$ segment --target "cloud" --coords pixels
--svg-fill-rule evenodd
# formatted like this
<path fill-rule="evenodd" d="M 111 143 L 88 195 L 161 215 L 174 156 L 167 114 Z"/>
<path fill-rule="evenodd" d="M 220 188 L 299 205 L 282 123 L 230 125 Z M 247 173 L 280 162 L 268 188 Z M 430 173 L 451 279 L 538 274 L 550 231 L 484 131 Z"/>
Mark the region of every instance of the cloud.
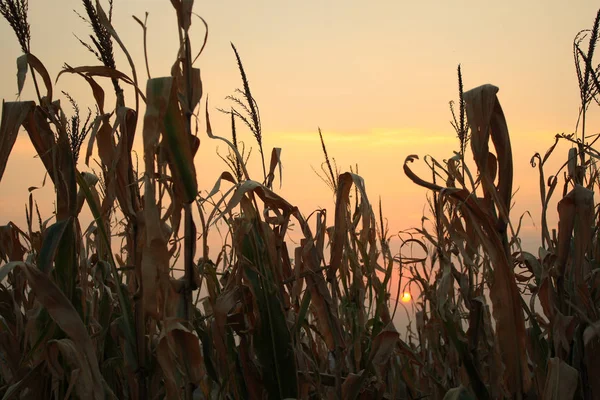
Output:
<path fill-rule="evenodd" d="M 421 146 L 425 145 L 430 146 L 445 146 L 458 144 L 458 140 L 452 132 L 442 134 L 430 132 L 423 132 L 416 129 L 402 128 L 400 129 L 375 129 L 365 132 L 323 132 L 324 139 L 327 144 L 353 144 L 372 147 L 403 146 Z M 318 142 L 319 138 L 318 133 L 314 132 L 305 133 L 299 132 L 283 132 L 272 135 L 289 141 L 302 142 Z M 420 147 L 415 147 L 414 151 L 419 151 Z"/>

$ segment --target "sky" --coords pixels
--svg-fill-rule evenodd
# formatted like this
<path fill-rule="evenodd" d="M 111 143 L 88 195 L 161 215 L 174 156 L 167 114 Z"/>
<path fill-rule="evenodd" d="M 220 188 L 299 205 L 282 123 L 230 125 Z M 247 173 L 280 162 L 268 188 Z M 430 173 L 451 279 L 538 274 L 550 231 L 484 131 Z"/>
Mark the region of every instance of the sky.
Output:
<path fill-rule="evenodd" d="M 528 163 L 534 152 L 544 153 L 557 133 L 574 131 L 577 119 L 579 96 L 572 51 L 573 38 L 578 31 L 591 27 L 599 5 L 592 1 L 506 1 L 502 2 L 456 1 L 405 2 L 392 0 L 371 2 L 341 0 L 292 2 L 259 0 L 250 2 L 227 0 L 195 3 L 195 10 L 209 25 L 208 44 L 197 65 L 201 68 L 205 95 L 209 98 L 214 133 L 229 137 L 229 119 L 215 109 L 232 105 L 224 98 L 241 85 L 230 41 L 237 46 L 261 113 L 265 153 L 273 147 L 282 147 L 283 183 L 280 193 L 306 215 L 316 208 L 327 208 L 333 217 L 333 197 L 328 187 L 315 175 L 323 160 L 317 129 L 321 128 L 330 154 L 342 172 L 357 164 L 372 204 L 380 198 L 392 233 L 419 225 L 426 203 L 426 192 L 405 178 L 402 167 L 407 154 L 418 154 L 421 158 L 414 170 L 424 172 L 421 159 L 427 154 L 441 160 L 451 157 L 459 145 L 451 126 L 448 102 L 457 99 L 456 67 L 461 63 L 465 90 L 487 83 L 500 87 L 499 98 L 507 119 L 513 147 L 515 171 L 515 206 L 511 215 L 516 222 L 520 214 L 530 210 L 532 217 L 523 220 L 524 243 L 535 252 L 539 242 L 539 194 L 537 170 Z M 84 12 L 81 2 L 72 0 L 30 0 L 31 48 L 54 78 L 65 62 L 72 66 L 98 64 L 94 56 L 78 43 L 77 36 L 85 40 L 91 29 L 72 11 Z M 133 56 L 141 81 L 147 78 L 144 67 L 141 28 L 130 16 L 142 18 L 148 10 L 148 48 L 152 77 L 168 75 L 177 51 L 176 17 L 169 0 L 115 0 L 113 25 Z M 0 225 L 11 221 L 24 226 L 24 209 L 30 186 L 42 186 L 44 171 L 24 131 L 18 138 L 0 186 Z M 0 96 L 6 101 L 16 100 L 16 58 L 22 54 L 9 24 L 2 20 L 0 24 Z M 209 191 L 225 166 L 215 154 L 216 144 L 200 130 L 201 146 L 196 162 L 200 189 Z M 84 106 L 92 106 L 90 89 L 81 78 L 63 75 L 58 82 L 54 92 L 67 91 Z M 257 180 L 260 174 L 258 151 L 249 131 L 241 131 L 241 139 L 254 150 L 249 167 Z M 53 195 L 49 185 L 35 194 L 44 215 L 51 211 Z M 205 31 L 198 18 L 192 20 L 191 41 L 198 50 Z M 117 68 L 130 75 L 126 61 L 115 45 Z M 595 132 L 600 120 L 597 110 L 591 109 L 588 127 Z M 27 80 L 21 99 L 34 99 L 31 81 Z M 569 146 L 561 146 L 551 167 L 563 160 Z M 550 221 L 556 220 L 556 207 L 550 209 Z"/>

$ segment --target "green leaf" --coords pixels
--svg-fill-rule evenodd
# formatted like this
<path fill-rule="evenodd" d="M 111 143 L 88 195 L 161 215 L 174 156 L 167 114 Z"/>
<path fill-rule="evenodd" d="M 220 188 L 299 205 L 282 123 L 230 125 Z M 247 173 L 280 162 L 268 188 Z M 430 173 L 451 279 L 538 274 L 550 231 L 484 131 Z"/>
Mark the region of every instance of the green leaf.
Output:
<path fill-rule="evenodd" d="M 294 336 L 298 335 L 303 324 L 306 318 L 306 314 L 307 314 L 311 299 L 311 294 L 309 290 L 307 290 L 304 295 L 301 304 L 296 323 L 294 327 Z"/>
<path fill-rule="evenodd" d="M 242 256 L 248 260 L 250 264 L 245 267 L 245 274 L 250 282 L 252 291 L 256 299 L 261 322 L 254 333 L 254 341 L 258 360 L 262 368 L 262 377 L 270 399 L 294 398 L 298 396 L 298 388 L 296 364 L 291 334 L 288 328 L 282 302 L 270 273 L 272 266 L 266 264 L 269 258 L 264 249 L 264 243 L 256 226 L 256 219 L 249 233 L 244 236 L 242 247 Z"/>
<path fill-rule="evenodd" d="M 60 221 L 52 225 L 47 230 L 37 261 L 38 268 L 44 273 L 48 274 L 51 270 L 59 247 L 68 225 L 72 221 L 70 219 L 66 220 Z"/>
<path fill-rule="evenodd" d="M 175 184 L 183 192 L 185 200 L 189 203 L 195 199 L 198 193 L 198 188 L 192 152 L 192 136 L 186 128 L 186 123 L 179 104 L 176 80 L 172 77 L 162 77 L 148 80 L 146 92 L 147 96 L 147 108 L 144 120 L 144 130 L 145 154 L 151 154 L 155 150 L 150 147 L 155 146 L 160 132 L 162 129 L 166 145 L 174 171 L 173 172 L 176 177 Z"/>

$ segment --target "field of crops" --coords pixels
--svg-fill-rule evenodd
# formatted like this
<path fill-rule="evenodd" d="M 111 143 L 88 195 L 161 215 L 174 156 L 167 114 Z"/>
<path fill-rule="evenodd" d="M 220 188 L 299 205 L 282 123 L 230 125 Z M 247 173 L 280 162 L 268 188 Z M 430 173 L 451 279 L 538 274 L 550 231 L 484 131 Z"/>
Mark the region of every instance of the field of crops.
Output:
<path fill-rule="evenodd" d="M 539 180 L 529 183 L 539 188 L 542 233 L 537 254 L 521 248 L 521 216 L 511 215 L 514 174 L 510 134 L 495 85 L 463 88 L 461 68 L 457 70 L 457 99 L 450 105 L 458 150 L 442 161 L 410 154 L 404 161 L 404 174 L 431 193 L 423 225 L 412 229 L 399 248 L 392 248 L 382 203 L 370 202 L 358 171 L 341 171 L 327 154 L 326 135 L 319 132 L 323 155 L 323 177 L 336 197 L 333 210 L 301 210 L 277 193 L 275 182 L 281 175 L 281 150 L 264 148 L 260 113 L 236 46 L 231 46 L 240 74 L 240 89 L 228 98 L 231 109 L 214 109 L 204 95 L 200 68 L 204 46 L 192 54 L 189 26 L 208 28 L 207 22 L 192 11 L 193 0 L 170 0 L 177 16 L 180 47 L 169 76 L 150 78 L 149 64 L 136 65 L 112 22 L 112 0 L 104 10 L 98 1 L 82 0 L 82 15 L 92 30 L 88 41 L 80 41 L 97 59 L 96 65 L 65 66 L 55 77 L 31 51 L 27 0 L 0 0 L 0 12 L 15 33 L 23 54 L 3 54 L 16 59 L 18 90 L 32 84 L 37 98 L 3 103 L 0 131 L 0 181 L 20 130 L 26 132 L 55 189 L 55 212 L 51 215 L 41 215 L 32 189 L 26 207 L 26 227 L 0 219 L 0 379 L 2 399 L 122 398 L 126 399 L 600 399 L 600 213 L 594 198 L 600 188 L 598 133 L 585 122 L 588 109 L 600 105 L 600 65 L 593 64 L 600 23 L 600 11 L 574 39 L 573 50 L 581 100 L 578 127 L 574 133 L 557 135 L 545 154 L 535 154 L 530 163 L 539 170 Z M 200 137 L 226 145 L 222 175 L 212 188 L 198 188 L 197 160 Z M 96 110 L 82 113 L 76 99 L 58 89 L 62 75 L 76 76 L 92 95 Z M 249 150 L 237 140 L 240 129 L 251 132 L 262 174 L 249 176 Z M 229 115 L 232 129 L 224 138 L 212 132 L 210 120 L 215 111 Z M 395 316 L 409 299 L 413 293 L 410 327 L 395 326 Z M 548 206 L 558 200 L 559 225 L 548 225 Z M 222 249 L 208 248 L 208 234 L 224 236 Z M 293 224 L 303 235 L 298 242 L 289 240 L 288 231 Z M 143 158 L 132 150 L 135 137 L 143 139 Z M 550 158 L 565 161 L 557 172 L 545 166 Z M 431 173 L 419 175 L 413 165 L 425 162 Z M 143 33 L 145 54 L 147 22 L 134 17 Z M 122 52 L 129 63 L 116 66 L 115 52 Z M 571 146 L 566 155 L 554 151 L 560 142 Z M 91 213 L 93 222 L 83 224 L 82 213 Z"/>

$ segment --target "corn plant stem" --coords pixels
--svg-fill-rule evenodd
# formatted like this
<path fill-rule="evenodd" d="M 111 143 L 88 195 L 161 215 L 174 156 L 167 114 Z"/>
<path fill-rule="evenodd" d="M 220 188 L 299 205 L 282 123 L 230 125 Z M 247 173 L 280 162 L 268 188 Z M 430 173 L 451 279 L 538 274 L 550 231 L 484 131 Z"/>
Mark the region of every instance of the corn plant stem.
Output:
<path fill-rule="evenodd" d="M 267 279 L 267 275 L 262 257 L 261 249 L 260 249 L 255 235 L 251 235 L 251 241 L 257 260 L 260 274 L 259 278 L 262 282 L 263 287 L 262 294 L 266 305 L 270 300 L 267 291 L 270 287 L 271 282 Z M 268 325 L 271 330 L 271 346 L 275 360 L 278 356 L 272 329 L 274 322 L 270 307 L 267 307 L 267 315 Z M 258 211 L 256 217 L 253 222 L 258 232 L 260 232 L 260 237 L 267 237 L 264 227 L 261 223 L 260 215 L 259 217 Z M 279 393 L 283 393 L 283 390 L 280 373 L 279 369 L 275 369 L 277 384 Z M 254 195 L 250 193 L 250 198 L 256 211 L 259 210 L 257 201 Z"/>
<path fill-rule="evenodd" d="M 145 13 L 145 18 L 143 23 L 140 21 L 136 19 L 140 24 L 142 26 L 143 32 L 143 47 L 145 63 L 146 70 L 148 79 L 151 79 L 151 76 L 149 66 L 147 47 L 147 28 L 148 12 Z"/>
<path fill-rule="evenodd" d="M 193 220 L 192 209 L 192 203 L 185 202 L 184 207 L 184 268 L 185 294 L 184 292 L 185 310 L 185 317 L 190 326 L 193 316 L 193 291 L 196 287 L 194 279 L 194 267 L 193 263 L 194 251 L 194 247 L 196 239 L 196 231 Z M 189 37 L 187 31 L 183 32 L 181 28 L 179 32 L 184 44 L 185 57 L 183 65 L 184 76 L 186 83 L 186 97 L 187 105 L 185 113 L 186 121 L 185 127 L 187 135 L 191 136 L 192 101 L 193 95 L 192 72 L 191 49 Z M 185 400 L 191 400 L 193 396 L 194 385 L 188 381 L 185 387 Z"/>
<path fill-rule="evenodd" d="M 184 216 L 185 220 L 184 233 L 184 277 L 185 281 L 184 290 L 184 310 L 186 321 L 191 325 L 194 312 L 193 309 L 193 291 L 195 288 L 193 265 L 193 253 L 196 234 L 194 227 L 191 203 L 184 203 Z M 192 382 L 186 382 L 186 387 L 185 391 L 186 399 L 191 399 L 194 388 Z"/>
<path fill-rule="evenodd" d="M 39 89 L 39 84 L 38 86 L 35 70 L 32 68 L 31 67 L 32 78 L 36 92 L 40 105 L 40 106 L 42 105 L 42 101 Z"/>
<path fill-rule="evenodd" d="M 122 277 L 118 272 L 113 254 L 110 250 L 110 237 L 106 229 L 102 219 L 99 207 L 96 203 L 86 182 L 80 173 L 76 170 L 76 178 L 79 185 L 83 191 L 86 200 L 89 206 L 100 233 L 101 238 L 107 248 L 108 260 L 115 283 L 116 292 L 119 303 L 122 309 L 123 318 L 127 329 L 124 333 L 126 340 L 130 341 L 132 338 L 131 334 L 133 319 L 127 306 L 126 296 L 121 285 Z"/>
<path fill-rule="evenodd" d="M 145 321 L 146 317 L 143 302 L 143 284 L 141 268 L 141 259 L 137 257 L 137 244 L 138 226 L 136 220 L 131 221 L 133 233 L 132 243 L 129 243 L 128 249 L 132 249 L 131 253 L 132 261 L 138 276 L 138 286 L 136 294 L 134 296 L 134 309 L 135 327 L 138 367 L 137 373 L 138 387 L 138 394 L 140 399 L 148 398 L 147 393 L 146 348 L 146 342 Z"/>
<path fill-rule="evenodd" d="M 582 128 L 581 143 L 583 146 L 585 143 L 586 117 L 586 105 L 584 102 L 583 107 L 582 124 Z M 583 171 L 581 173 L 577 173 L 576 175 L 577 183 L 581 185 L 583 185 L 584 174 Z M 585 153 L 584 151 L 580 151 L 580 159 L 581 167 L 583 170 L 585 163 Z"/>
<path fill-rule="evenodd" d="M 138 227 L 136 217 L 132 217 L 129 221 L 133 231 L 133 239 L 129 235 L 127 246 L 131 251 L 132 263 L 135 267 L 138 277 L 138 289 L 134 296 L 133 320 L 135 332 L 135 337 L 136 355 L 138 366 L 136 373 L 138 382 L 138 396 L 142 399 L 147 398 L 146 365 L 146 356 L 145 351 L 146 347 L 145 314 L 143 302 L 143 289 L 141 269 L 141 260 L 137 256 L 137 237 Z M 108 20 L 105 25 L 111 36 L 119 45 L 125 54 L 132 69 L 132 75 L 136 87 L 138 87 L 137 73 L 132 59 L 124 45 L 116 33 Z M 117 79 L 111 79 L 114 87 L 116 99 L 116 108 L 125 107 L 124 91 L 120 86 Z M 137 116 L 139 108 L 139 97 L 136 91 L 135 96 L 135 111 Z M 130 180 L 133 181 L 133 177 L 132 170 L 128 170 Z M 131 202 L 135 204 L 133 197 Z M 100 13 L 104 14 L 101 8 Z M 144 28 L 144 37 L 146 32 Z"/>

